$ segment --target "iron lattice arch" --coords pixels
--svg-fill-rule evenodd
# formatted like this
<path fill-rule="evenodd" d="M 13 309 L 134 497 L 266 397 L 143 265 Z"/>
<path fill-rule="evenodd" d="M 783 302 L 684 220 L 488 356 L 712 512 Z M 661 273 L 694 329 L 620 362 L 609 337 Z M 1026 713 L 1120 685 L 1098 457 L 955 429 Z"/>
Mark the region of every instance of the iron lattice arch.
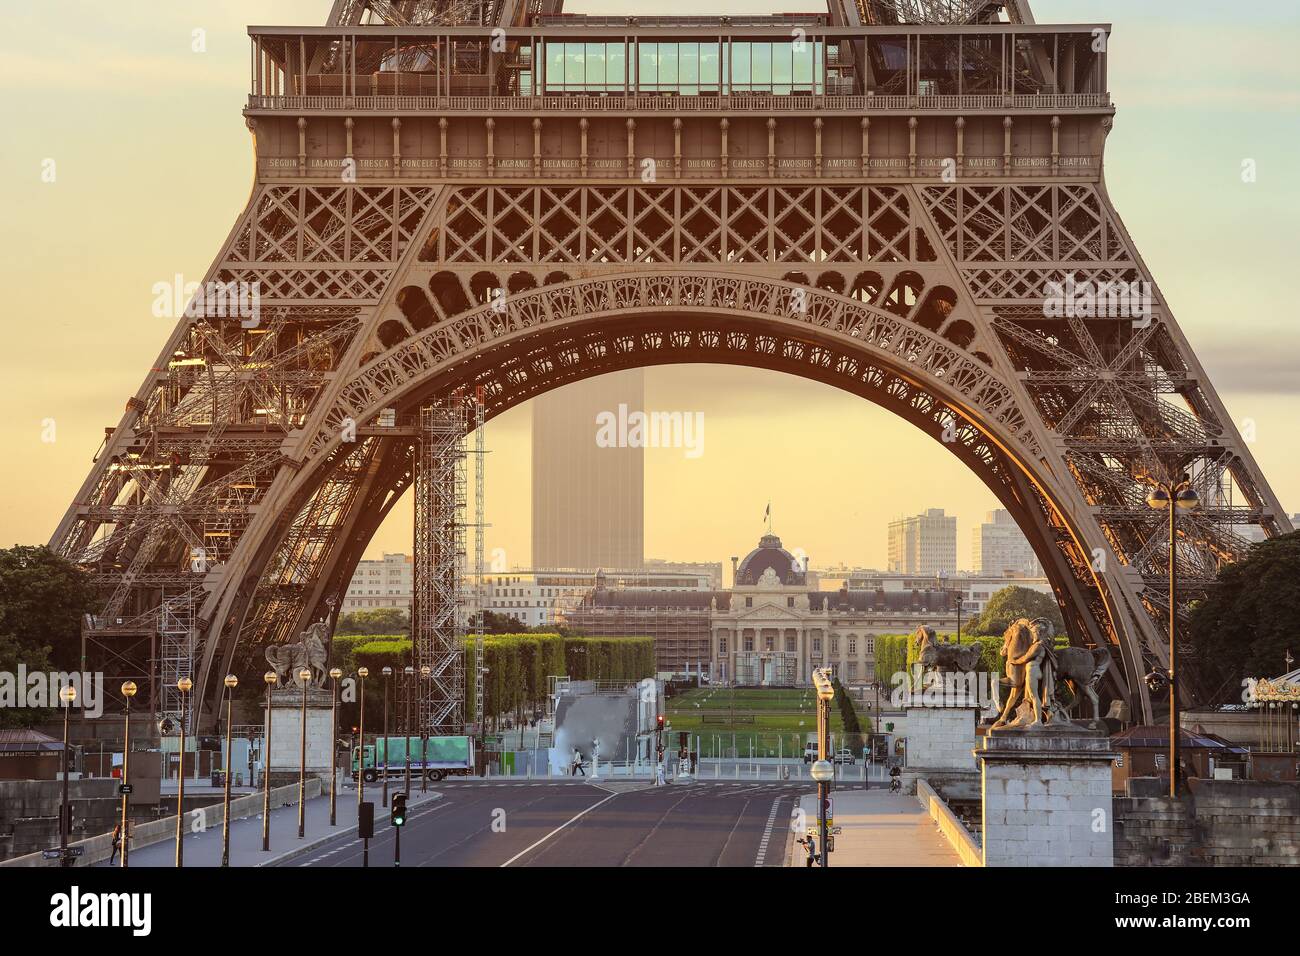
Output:
<path fill-rule="evenodd" d="M 260 171 L 254 192 L 205 280 L 261 288 L 259 321 L 203 314 L 182 318 L 101 451 L 50 543 L 90 572 L 103 600 L 87 627 L 88 648 L 155 642 L 161 713 L 179 710 L 166 689 L 171 677 L 193 671 L 211 707 L 226 669 L 333 613 L 373 532 L 435 464 L 420 456 L 420 411 L 456 393 L 482 394 L 488 417 L 565 383 L 623 368 L 690 362 L 741 364 L 820 380 L 886 407 L 931 435 L 983 480 L 1020 524 L 1049 576 L 1075 642 L 1110 647 L 1120 659 L 1111 693 L 1151 715 L 1142 675 L 1167 659 L 1165 566 L 1172 547 L 1183 578 L 1179 610 L 1245 549 L 1244 524 L 1274 535 L 1291 527 L 1135 249 L 1096 172 L 1062 165 L 1063 130 L 1099 156 L 1110 115 L 1081 100 L 1078 115 L 1044 115 L 1034 101 L 994 118 L 978 90 L 971 117 L 878 116 L 737 119 L 733 137 L 750 121 L 750 173 L 733 175 L 725 119 L 641 115 L 637 141 L 675 156 L 660 181 L 642 182 L 633 159 L 634 117 L 432 116 L 384 119 L 394 154 L 386 171 L 353 182 L 307 165 L 312 135 L 340 160 L 368 133 L 328 102 L 313 117 L 249 115 L 260 152 L 298 142 L 297 162 Z M 1140 318 L 1049 316 L 1045 290 L 1068 281 L 1149 283 L 1150 310 Z M 505 142 L 533 145 L 517 176 L 496 176 L 489 165 L 452 175 L 449 135 L 477 143 L 493 123 Z M 332 24 L 423 23 L 464 14 L 456 4 L 339 1 Z M 1189 472 L 1205 507 L 1184 521 L 1176 541 L 1144 502 L 1147 480 Z M 920 143 L 984 148 L 984 166 L 958 167 L 956 182 L 926 174 Z M 494 24 L 559 11 L 545 2 L 474 12 Z M 924 5 L 929 11 L 981 23 L 997 4 Z M 370 48 L 340 40 L 327 53 L 355 72 L 384 64 L 355 61 Z M 573 173 L 547 179 L 542 144 L 558 153 L 572 143 Z M 1016 137 L 1052 146 L 1038 167 L 1015 166 Z M 867 3 L 856 6 L 865 21 L 905 5 Z M 778 165 L 801 142 L 809 152 L 796 166 Z M 1024 3 L 1005 6 L 1012 23 L 1026 23 Z M 301 56 L 295 70 L 307 74 L 320 66 Z"/>

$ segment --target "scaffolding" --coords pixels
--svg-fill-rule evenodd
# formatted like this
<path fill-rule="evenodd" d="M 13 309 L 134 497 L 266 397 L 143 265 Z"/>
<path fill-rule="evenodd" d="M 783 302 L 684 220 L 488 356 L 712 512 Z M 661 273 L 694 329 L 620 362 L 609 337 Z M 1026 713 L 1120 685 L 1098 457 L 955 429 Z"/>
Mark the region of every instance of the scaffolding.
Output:
<path fill-rule="evenodd" d="M 484 683 L 485 679 L 484 598 L 484 536 L 486 528 L 484 507 L 485 497 L 484 475 L 485 471 L 485 409 L 483 388 L 478 388 L 475 393 L 472 405 L 472 416 L 475 435 L 475 500 L 473 528 L 475 544 L 472 577 L 473 588 L 471 601 L 474 642 L 474 717 L 477 734 L 481 740 L 485 723 L 484 712 L 485 700 Z"/>
<path fill-rule="evenodd" d="M 177 592 L 163 588 L 158 629 L 159 641 L 159 685 L 157 691 L 159 718 L 172 718 L 178 727 L 182 717 L 186 716 L 186 733 L 194 732 L 194 705 L 184 705 L 178 683 L 182 678 L 192 678 L 196 644 L 195 609 L 197 596 L 193 587 Z"/>
<path fill-rule="evenodd" d="M 639 595 L 627 604 L 611 604 L 602 602 L 600 593 L 592 593 L 577 607 L 567 614 L 567 623 L 576 630 L 591 636 L 608 637 L 650 637 L 654 641 L 656 671 L 662 673 L 685 673 L 711 659 L 711 609 L 707 604 L 687 605 L 684 595 Z M 651 604 L 654 599 L 661 599 L 673 603 Z"/>
<path fill-rule="evenodd" d="M 462 622 L 462 578 L 465 550 L 463 515 L 466 495 L 465 405 L 460 393 L 420 408 L 420 429 L 414 488 L 413 646 L 417 688 L 416 729 L 421 733 L 441 734 L 462 733 L 465 722 L 465 684 Z"/>

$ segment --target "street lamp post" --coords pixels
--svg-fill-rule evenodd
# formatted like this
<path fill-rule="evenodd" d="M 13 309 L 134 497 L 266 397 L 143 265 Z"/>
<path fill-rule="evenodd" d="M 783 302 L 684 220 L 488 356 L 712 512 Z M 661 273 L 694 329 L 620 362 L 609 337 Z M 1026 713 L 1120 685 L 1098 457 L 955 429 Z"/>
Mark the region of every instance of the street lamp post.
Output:
<path fill-rule="evenodd" d="M 365 795 L 365 729 L 364 725 L 365 703 L 365 682 L 369 675 L 369 669 L 363 666 L 358 668 L 359 686 L 359 708 L 357 772 L 358 800 L 358 822 L 361 818 L 361 810 Z M 363 837 L 363 867 L 368 867 L 368 837 Z"/>
<path fill-rule="evenodd" d="M 331 772 L 329 826 L 336 826 L 337 759 L 337 722 L 338 680 L 342 675 L 342 669 L 334 667 L 328 672 L 332 682 Z"/>
<path fill-rule="evenodd" d="M 422 793 L 427 793 L 428 774 L 428 727 L 421 721 L 421 763 Z M 423 683 L 429 679 L 432 672 L 429 665 L 421 665 L 420 672 L 421 694 L 425 692 Z"/>
<path fill-rule="evenodd" d="M 266 688 L 265 738 L 263 748 L 263 787 L 264 793 L 263 816 L 263 851 L 270 851 L 269 823 L 270 803 L 270 762 L 272 718 L 272 701 L 271 697 L 272 689 L 278 682 L 278 674 L 273 670 L 269 670 L 263 674 Z"/>
<path fill-rule="evenodd" d="M 120 867 L 128 868 L 129 838 L 129 796 L 130 704 L 137 691 L 137 684 L 128 680 L 121 685 L 121 691 L 125 700 L 123 768 L 121 784 L 122 804 L 121 835 L 121 858 Z"/>
<path fill-rule="evenodd" d="M 1168 559 L 1169 659 L 1168 675 L 1169 689 L 1169 794 L 1176 798 L 1178 790 L 1178 701 L 1175 669 L 1176 653 L 1176 572 L 1177 556 L 1176 517 L 1179 510 L 1191 510 L 1199 505 L 1199 499 L 1191 484 L 1189 475 L 1184 474 L 1179 482 L 1155 483 L 1147 497 L 1147 503 L 1152 509 L 1168 511 L 1169 555 Z"/>
<path fill-rule="evenodd" d="M 69 797 L 70 751 L 69 747 L 70 709 L 77 696 L 75 685 L 70 683 L 59 690 L 59 696 L 64 706 L 62 762 L 62 800 L 60 810 L 60 866 L 67 867 L 71 865 L 68 847 L 70 836 L 70 806 Z"/>
<path fill-rule="evenodd" d="M 311 679 L 311 670 L 305 667 L 296 672 L 302 687 L 301 709 L 300 716 L 300 768 L 298 814 L 298 838 L 302 840 L 305 836 L 305 820 L 306 742 L 307 704 L 309 686 Z"/>
<path fill-rule="evenodd" d="M 411 710 L 412 706 L 412 699 L 415 695 L 414 678 L 415 671 L 413 666 L 407 665 L 404 669 L 404 674 L 406 678 L 406 717 L 404 733 L 405 773 L 405 782 L 404 791 L 409 799 L 411 791 L 410 783 L 411 765 L 410 745 L 412 724 Z"/>
<path fill-rule="evenodd" d="M 829 748 L 830 704 L 834 697 L 834 688 L 827 669 L 815 670 L 812 676 L 818 699 L 818 759 L 811 767 L 810 774 L 818 785 L 819 864 L 823 868 L 828 866 L 829 823 L 827 816 L 831 782 L 835 774 L 833 765 L 828 758 Z"/>
<path fill-rule="evenodd" d="M 228 673 L 223 682 L 227 689 L 226 738 L 226 757 L 225 761 L 223 811 L 223 845 L 221 863 L 222 867 L 229 867 L 231 788 L 231 766 L 233 754 L 232 745 L 232 715 L 233 693 L 238 684 L 238 677 Z"/>
<path fill-rule="evenodd" d="M 383 770 L 383 787 L 382 806 L 387 808 L 389 799 L 388 765 L 390 757 L 389 730 L 389 702 L 390 686 L 393 670 L 392 666 L 385 666 L 382 670 L 384 681 L 383 732 L 384 739 L 383 752 L 384 765 Z M 378 770 L 378 758 L 375 765 Z"/>
<path fill-rule="evenodd" d="M 175 867 L 180 868 L 184 866 L 183 853 L 185 760 L 186 733 L 188 718 L 188 693 L 194 684 L 188 676 L 182 676 L 177 683 L 177 687 L 180 692 L 181 702 L 177 815 L 175 845 Z"/>

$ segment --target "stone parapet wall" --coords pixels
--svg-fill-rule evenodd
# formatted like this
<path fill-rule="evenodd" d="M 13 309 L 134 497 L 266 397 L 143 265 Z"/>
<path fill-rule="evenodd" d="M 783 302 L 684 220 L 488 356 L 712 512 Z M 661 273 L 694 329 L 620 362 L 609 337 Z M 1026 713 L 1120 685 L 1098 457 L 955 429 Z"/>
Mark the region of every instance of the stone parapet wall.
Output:
<path fill-rule="evenodd" d="M 1294 784 L 1193 779 L 1181 797 L 1116 797 L 1115 802 L 1114 854 L 1116 866 L 1300 866 L 1300 786 Z"/>
<path fill-rule="evenodd" d="M 917 779 L 916 784 L 916 796 L 940 831 L 956 851 L 964 866 L 977 867 L 984 866 L 983 851 L 980 845 L 938 794 L 925 779 Z"/>

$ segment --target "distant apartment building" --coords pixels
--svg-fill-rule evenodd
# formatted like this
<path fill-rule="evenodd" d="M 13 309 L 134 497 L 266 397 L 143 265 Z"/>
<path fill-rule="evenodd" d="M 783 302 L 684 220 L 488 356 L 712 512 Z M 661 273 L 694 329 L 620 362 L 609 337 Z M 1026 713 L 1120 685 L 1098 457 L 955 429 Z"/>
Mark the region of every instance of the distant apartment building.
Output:
<path fill-rule="evenodd" d="M 940 629 L 955 628 L 956 618 L 955 595 L 961 594 L 961 613 L 963 623 L 982 612 L 991 596 L 1005 587 L 1018 586 L 1049 596 L 1054 594 L 1051 583 L 1042 575 L 1033 576 L 961 573 L 954 575 L 927 577 L 866 570 L 854 570 L 843 577 L 844 590 L 852 594 L 866 593 L 875 595 L 867 604 L 868 609 L 877 613 L 886 612 L 897 615 L 896 626 L 910 630 L 912 622 L 906 619 L 907 614 L 928 615 L 938 608 L 944 615 L 928 623 Z M 937 605 L 932 600 L 937 591 L 951 596 Z"/>
<path fill-rule="evenodd" d="M 646 559 L 645 566 L 646 571 L 684 575 L 707 575 L 712 589 L 721 589 L 723 581 L 723 562 L 675 562 L 656 558 Z"/>
<path fill-rule="evenodd" d="M 975 572 L 986 575 L 1002 575 L 1011 574 L 1032 577 L 1042 576 L 1043 570 L 1027 539 L 1008 511 L 999 509 L 987 513 L 985 522 L 978 527 L 972 536 L 972 568 Z"/>
<path fill-rule="evenodd" d="M 607 571 L 539 570 L 523 570 L 492 574 L 485 577 L 485 610 L 515 618 L 528 627 L 555 625 L 564 622 L 586 594 L 596 588 L 618 591 L 633 590 L 665 594 L 677 592 L 702 592 L 712 589 L 713 576 L 708 570 L 694 571 L 668 569 L 662 566 L 658 568 Z M 715 572 L 720 576 L 720 564 Z"/>
<path fill-rule="evenodd" d="M 341 611 L 345 613 L 364 610 L 397 609 L 410 613 L 413 588 L 412 567 L 412 556 L 400 553 L 385 553 L 381 559 L 364 559 L 359 562 L 342 601 Z"/>
<path fill-rule="evenodd" d="M 637 411 L 644 408 L 644 374 L 638 369 L 604 375 L 570 384 L 532 399 L 532 567 L 587 569 L 610 568 L 638 568 L 643 565 L 644 451 L 643 447 L 601 447 L 597 442 L 597 416 L 603 412 L 615 412 L 621 404 Z"/>
<path fill-rule="evenodd" d="M 920 575 L 954 574 L 957 569 L 957 522 L 955 516 L 947 516 L 943 509 L 929 509 L 923 514 L 891 521 L 888 528 L 888 570 L 895 572 Z"/>

